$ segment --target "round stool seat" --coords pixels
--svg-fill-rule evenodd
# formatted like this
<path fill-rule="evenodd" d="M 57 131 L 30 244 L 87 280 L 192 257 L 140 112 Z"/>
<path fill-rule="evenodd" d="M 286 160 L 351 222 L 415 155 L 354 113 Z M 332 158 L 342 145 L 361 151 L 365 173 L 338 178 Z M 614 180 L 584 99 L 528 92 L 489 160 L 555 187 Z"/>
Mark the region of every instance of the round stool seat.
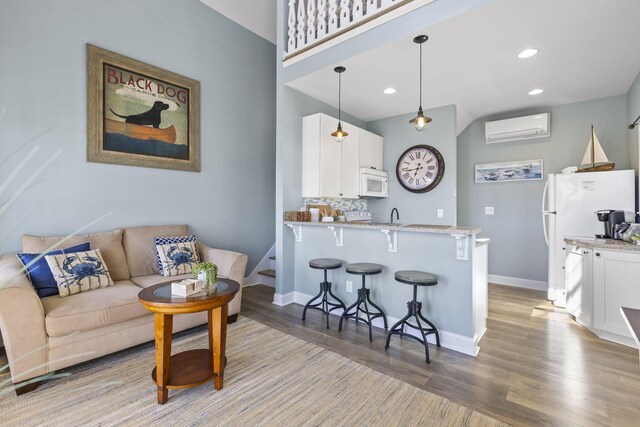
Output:
<path fill-rule="evenodd" d="M 417 271 L 405 270 L 407 271 L 399 271 L 395 273 L 395 279 L 400 282 L 413 285 L 424 286 L 432 286 L 438 284 L 438 278 L 434 275 L 425 272 Z"/>
<path fill-rule="evenodd" d="M 326 258 L 320 258 L 316 259 L 309 260 L 309 267 L 316 269 L 336 269 L 342 267 L 342 261 L 338 259 Z"/>
<path fill-rule="evenodd" d="M 346 265 L 346 272 L 350 274 L 361 275 L 369 275 L 378 274 L 382 272 L 383 266 L 379 264 L 371 263 L 355 263 Z"/>

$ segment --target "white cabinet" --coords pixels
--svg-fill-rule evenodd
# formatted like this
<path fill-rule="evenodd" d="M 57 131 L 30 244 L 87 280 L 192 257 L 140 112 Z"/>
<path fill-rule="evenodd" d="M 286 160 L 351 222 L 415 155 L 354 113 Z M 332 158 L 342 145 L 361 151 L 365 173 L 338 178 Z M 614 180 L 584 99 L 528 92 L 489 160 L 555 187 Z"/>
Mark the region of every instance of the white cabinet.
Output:
<path fill-rule="evenodd" d="M 565 264 L 566 282 L 566 310 L 575 317 L 577 322 L 582 325 L 588 327 L 593 324 L 592 311 L 593 313 L 593 281 L 592 266 L 593 250 L 568 245 L 566 249 L 567 252 Z"/>
<path fill-rule="evenodd" d="M 593 265 L 594 303 L 594 326 L 599 330 L 626 337 L 630 337 L 630 333 L 620 311 L 621 306 L 640 308 L 640 253 L 622 252 L 594 249 Z"/>
<path fill-rule="evenodd" d="M 360 167 L 380 170 L 384 170 L 383 159 L 383 147 L 384 141 L 382 137 L 365 130 L 360 130 Z"/>
<path fill-rule="evenodd" d="M 359 146 L 360 129 L 343 121 L 342 127 L 348 134 L 347 138 L 341 143 L 335 142 L 331 135 L 337 128 L 338 120 L 324 114 L 317 114 L 303 118 L 302 165 L 302 197 L 352 198 L 358 198 L 360 157 Z"/>

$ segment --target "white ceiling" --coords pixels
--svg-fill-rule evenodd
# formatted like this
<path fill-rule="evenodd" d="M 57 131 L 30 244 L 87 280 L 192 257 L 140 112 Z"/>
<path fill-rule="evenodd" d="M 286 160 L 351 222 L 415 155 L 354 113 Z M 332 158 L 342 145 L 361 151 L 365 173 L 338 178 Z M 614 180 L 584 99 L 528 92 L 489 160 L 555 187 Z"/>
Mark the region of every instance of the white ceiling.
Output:
<path fill-rule="evenodd" d="M 431 37 L 424 47 L 424 108 L 455 104 L 458 109 L 458 133 L 474 119 L 497 113 L 534 107 L 558 105 L 626 93 L 640 70 L 640 1 L 636 0 L 495 0 L 482 8 L 424 30 Z M 366 121 L 417 111 L 418 101 L 418 48 L 412 41 L 413 36 L 367 52 L 336 65 L 345 65 L 348 71 L 343 74 L 342 109 Z M 291 87 L 329 104 L 337 106 L 337 78 L 332 66 L 289 83 Z M 518 52 L 530 47 L 540 49 L 536 56 L 523 60 L 517 57 Z M 543 95 L 529 96 L 528 92 L 536 87 L 544 89 Z M 393 95 L 384 95 L 383 89 L 393 86 L 398 91 Z"/>
<path fill-rule="evenodd" d="M 275 44 L 276 42 L 276 0 L 200 0 L 201 2 L 242 26 Z"/>

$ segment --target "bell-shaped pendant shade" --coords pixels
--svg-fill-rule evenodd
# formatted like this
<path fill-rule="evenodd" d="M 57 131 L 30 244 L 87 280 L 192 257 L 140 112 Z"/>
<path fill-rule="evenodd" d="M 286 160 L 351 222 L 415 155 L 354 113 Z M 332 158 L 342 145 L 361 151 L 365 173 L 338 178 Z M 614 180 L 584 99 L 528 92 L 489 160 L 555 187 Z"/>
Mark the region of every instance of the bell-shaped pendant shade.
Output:
<path fill-rule="evenodd" d="M 349 134 L 343 130 L 341 124 L 341 76 L 346 70 L 346 68 L 342 66 L 339 66 L 333 69 L 338 74 L 339 78 L 338 105 L 338 126 L 336 131 L 331 134 L 335 141 L 335 142 L 342 143 Z"/>
<path fill-rule="evenodd" d="M 423 112 L 422 107 L 420 107 L 417 116 L 411 120 L 410 119 L 410 123 L 419 131 L 422 131 L 426 125 L 427 124 L 433 120 L 429 117 L 425 116 Z"/>
<path fill-rule="evenodd" d="M 348 135 L 348 133 L 343 130 L 341 124 L 342 123 L 339 123 L 336 131 L 331 134 L 335 141 L 336 142 L 340 143 L 344 141 L 344 140 Z"/>
<path fill-rule="evenodd" d="M 429 37 L 425 35 L 420 35 L 416 37 L 412 40 L 419 45 L 420 56 L 419 59 L 419 98 L 420 102 L 417 116 L 409 122 L 414 126 L 417 131 L 422 131 L 427 124 L 433 120 L 429 117 L 426 117 L 423 112 L 422 105 L 422 45 L 427 41 Z"/>

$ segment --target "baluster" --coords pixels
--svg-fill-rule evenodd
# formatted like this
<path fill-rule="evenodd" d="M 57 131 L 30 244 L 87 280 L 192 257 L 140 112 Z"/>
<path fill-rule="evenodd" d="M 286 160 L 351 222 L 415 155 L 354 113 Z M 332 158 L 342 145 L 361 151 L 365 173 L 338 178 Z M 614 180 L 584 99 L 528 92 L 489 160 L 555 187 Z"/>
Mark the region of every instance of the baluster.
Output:
<path fill-rule="evenodd" d="M 339 27 L 344 28 L 350 24 L 351 13 L 350 6 L 351 0 L 340 0 L 339 23 Z"/>
<path fill-rule="evenodd" d="M 366 3 L 366 10 L 365 12 L 367 16 L 371 16 L 373 14 L 378 10 L 379 6 L 379 0 L 367 0 Z"/>
<path fill-rule="evenodd" d="M 354 23 L 360 20 L 361 20 L 364 15 L 364 9 L 366 0 L 354 0 L 353 3 L 352 11 L 353 21 Z"/>
<path fill-rule="evenodd" d="M 329 5 L 328 28 L 328 33 L 334 33 L 338 28 L 338 9 L 337 0 L 329 0 Z"/>
<path fill-rule="evenodd" d="M 317 28 L 317 38 L 320 39 L 327 35 L 327 0 L 318 0 Z"/>
<path fill-rule="evenodd" d="M 288 21 L 288 52 L 293 52 L 296 48 L 296 23 L 295 0 L 289 0 Z"/>
<path fill-rule="evenodd" d="M 313 42 L 316 38 L 316 0 L 308 0 L 307 15 L 307 44 Z"/>
<path fill-rule="evenodd" d="M 299 49 L 305 45 L 306 35 L 306 10 L 304 0 L 299 0 L 298 6 L 297 17 L 297 48 Z"/>

